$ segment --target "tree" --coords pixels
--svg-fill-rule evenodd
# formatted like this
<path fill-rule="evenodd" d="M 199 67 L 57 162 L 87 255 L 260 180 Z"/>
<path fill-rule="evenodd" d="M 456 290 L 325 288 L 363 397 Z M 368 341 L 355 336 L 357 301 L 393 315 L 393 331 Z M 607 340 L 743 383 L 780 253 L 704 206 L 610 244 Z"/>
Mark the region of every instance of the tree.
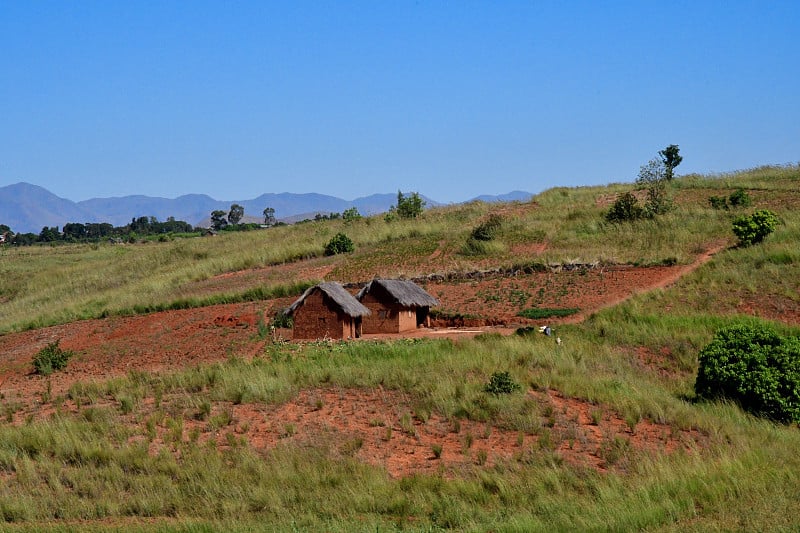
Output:
<path fill-rule="evenodd" d="M 361 219 L 362 217 L 357 208 L 356 207 L 352 207 L 342 212 L 342 217 L 345 222 L 349 222 Z"/>
<path fill-rule="evenodd" d="M 241 205 L 237 204 L 232 204 L 228 216 L 228 222 L 232 225 L 237 225 L 244 216 L 244 209 Z"/>
<path fill-rule="evenodd" d="M 214 210 L 211 214 L 211 224 L 212 228 L 216 230 L 220 230 L 226 226 L 227 226 L 228 222 L 226 218 L 226 212 L 222 210 Z"/>
<path fill-rule="evenodd" d="M 645 165 L 641 167 L 636 183 L 641 186 L 646 187 L 647 191 L 647 200 L 644 206 L 643 211 L 644 215 L 650 218 L 668 212 L 671 208 L 671 202 L 667 194 L 666 183 L 669 180 L 667 167 L 663 160 L 656 159 L 652 159 Z"/>
<path fill-rule="evenodd" d="M 665 176 L 667 180 L 672 180 L 674 176 L 673 172 L 675 168 L 681 163 L 683 158 L 679 154 L 679 149 L 678 145 L 671 144 L 664 149 L 658 152 L 662 159 L 665 168 L 666 174 Z"/>
<path fill-rule="evenodd" d="M 79 223 L 68 223 L 64 225 L 63 230 L 64 238 L 69 240 L 76 241 L 82 240 L 86 238 L 87 234 L 86 225 Z"/>
<path fill-rule="evenodd" d="M 402 192 L 398 190 L 396 212 L 399 217 L 405 219 L 417 218 L 422 213 L 425 203 L 420 197 L 418 193 L 414 192 L 408 197 L 404 196 Z"/>
<path fill-rule="evenodd" d="M 264 219 L 264 224 L 269 226 L 274 225 L 276 221 L 275 216 L 275 209 L 270 207 L 266 207 L 263 211 Z"/>
<path fill-rule="evenodd" d="M 739 239 L 740 246 L 747 246 L 762 242 L 769 234 L 773 232 L 778 223 L 778 219 L 777 215 L 769 210 L 763 209 L 755 211 L 752 215 L 739 217 L 733 221 L 733 232 Z"/>
<path fill-rule="evenodd" d="M 61 236 L 59 230 L 57 226 L 51 228 L 46 226 L 41 230 L 38 238 L 39 242 L 53 242 L 59 240 Z"/>

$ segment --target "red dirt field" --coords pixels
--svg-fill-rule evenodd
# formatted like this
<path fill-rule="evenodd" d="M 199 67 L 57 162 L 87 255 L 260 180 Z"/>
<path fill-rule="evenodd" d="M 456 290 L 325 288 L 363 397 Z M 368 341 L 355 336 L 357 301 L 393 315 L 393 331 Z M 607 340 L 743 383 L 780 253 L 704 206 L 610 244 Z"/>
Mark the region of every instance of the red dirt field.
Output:
<path fill-rule="evenodd" d="M 185 439 L 195 426 L 198 439 L 216 438 L 220 447 L 230 442 L 228 434 L 246 439 L 255 449 L 268 450 L 282 442 L 323 445 L 341 455 L 350 455 L 384 468 L 395 477 L 421 472 L 454 472 L 467 465 L 521 459 L 532 450 L 545 450 L 570 463 L 602 470 L 614 463 L 622 446 L 646 452 L 692 451 L 703 438 L 698 433 L 642 420 L 631 424 L 609 410 L 548 391 L 529 391 L 531 399 L 550 413 L 542 418 L 543 431 L 533 436 L 469 421 L 454 422 L 433 414 L 425 421 L 414 418 L 400 422 L 413 411 L 408 399 L 396 391 L 319 389 L 302 391 L 295 399 L 281 406 L 215 403 L 212 411 L 229 410 L 232 424 L 219 431 L 210 430 L 207 422 L 186 417 Z M 63 395 L 74 382 L 98 382 L 133 371 L 167 372 L 237 356 L 245 359 L 264 354 L 266 341 L 258 332 L 263 314 L 287 305 L 291 299 L 213 306 L 195 309 L 85 321 L 0 336 L 0 389 L 4 402 L 20 405 L 13 422 L 48 416 L 54 405 L 41 403 L 43 397 Z M 509 325 L 530 322 L 515 316 L 521 308 L 537 305 L 548 307 L 580 307 L 580 315 L 561 320 L 575 321 L 598 309 L 621 301 L 638 292 L 666 286 L 709 259 L 722 245 L 717 243 L 691 265 L 668 267 L 598 269 L 581 272 L 547 273 L 455 283 L 430 283 L 426 289 L 441 300 L 441 308 L 490 317 Z M 62 348 L 77 352 L 66 369 L 47 379 L 34 374 L 31 363 L 33 356 L 48 343 L 58 340 Z M 514 328 L 483 328 L 418 330 L 414 336 L 470 336 L 482 331 L 512 332 Z M 308 271 L 321 275 L 327 265 L 315 263 Z M 154 450 L 164 444 L 162 435 L 150 442 Z M 441 446 L 441 457 L 434 458 L 434 445 Z M 78 410 L 67 400 L 62 409 Z M 148 407 L 146 399 L 138 412 Z"/>

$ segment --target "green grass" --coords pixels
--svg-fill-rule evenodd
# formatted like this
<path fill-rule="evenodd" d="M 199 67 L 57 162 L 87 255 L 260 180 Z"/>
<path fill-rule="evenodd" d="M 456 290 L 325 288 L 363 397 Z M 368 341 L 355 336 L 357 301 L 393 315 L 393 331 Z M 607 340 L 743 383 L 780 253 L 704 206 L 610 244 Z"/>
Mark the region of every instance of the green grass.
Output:
<path fill-rule="evenodd" d="M 570 316 L 579 312 L 579 308 L 529 308 L 521 311 L 516 315 L 531 319 L 553 318 Z"/>
<path fill-rule="evenodd" d="M 226 233 L 214 238 L 200 238 L 130 245 L 95 244 L 48 247 L 0 248 L 0 333 L 143 309 L 165 309 L 182 300 L 196 299 L 193 286 L 217 275 L 322 256 L 326 241 L 342 230 L 355 242 L 356 252 L 352 256 L 328 259 L 334 270 L 327 277 L 344 281 L 364 281 L 376 276 L 413 276 L 438 271 L 468 271 L 483 268 L 487 261 L 503 267 L 527 261 L 514 248 L 525 244 L 547 243 L 544 253 L 531 259 L 541 263 L 608 262 L 659 264 L 668 259 L 687 264 L 711 241 L 726 239 L 733 243 L 730 225 L 735 213 L 710 209 L 706 196 L 719 191 L 744 187 L 754 200 L 754 208 L 769 207 L 785 222 L 769 240 L 785 239 L 797 226 L 796 207 L 800 207 L 796 192 L 800 179 L 800 170 L 797 166 L 771 167 L 722 176 L 689 176 L 675 180 L 670 187 L 677 200 L 675 210 L 660 218 L 628 224 L 609 224 L 602 219 L 607 206 L 597 206 L 597 199 L 630 189 L 632 185 L 552 189 L 537 196 L 531 204 L 518 204 L 514 216 L 506 216 L 494 239 L 474 255 L 461 253 L 475 224 L 503 206 L 479 203 L 430 209 L 417 220 L 384 221 L 382 217 L 369 217 L 354 222 L 324 221 L 251 232 Z M 263 282 L 267 287 L 302 281 L 277 273 Z M 223 288 L 205 296 L 218 296 L 228 302 Z"/>
<path fill-rule="evenodd" d="M 136 312 L 292 295 L 304 287 L 296 279 L 284 279 L 233 293 L 191 294 L 194 284 L 217 274 L 320 255 L 325 242 L 342 228 L 357 243 L 354 256 L 329 263 L 342 276 L 371 272 L 453 270 L 528 262 L 511 251 L 517 245 L 547 242 L 546 255 L 530 259 L 539 263 L 607 260 L 657 264 L 672 256 L 685 265 L 714 240 L 731 239 L 732 213 L 711 210 L 706 197 L 745 187 L 757 207 L 777 211 L 783 223 L 760 246 L 728 249 L 668 289 L 641 294 L 620 305 L 595 313 L 581 324 L 559 326 L 560 345 L 544 335 L 516 336 L 483 335 L 471 340 L 411 340 L 387 342 L 268 344 L 263 354 L 249 361 L 237 357 L 172 373 L 133 372 L 116 380 L 74 383 L 66 395 L 45 398 L 47 417 L 25 417 L 28 407 L 11 397 L 0 397 L 0 529 L 14 531 L 571 531 L 575 530 L 722 531 L 797 530 L 800 477 L 800 430 L 751 417 L 732 404 L 696 402 L 693 391 L 698 352 L 721 327 L 737 322 L 764 323 L 754 313 L 780 318 L 797 308 L 800 278 L 800 193 L 798 167 L 770 167 L 721 176 L 687 176 L 672 183 L 677 210 L 661 219 L 624 225 L 605 224 L 596 200 L 630 185 L 548 190 L 507 218 L 495 238 L 504 246 L 473 259 L 458 253 L 478 220 L 499 207 L 479 203 L 431 210 L 418 220 L 387 223 L 377 217 L 351 223 L 336 221 L 202 239 L 119 247 L 110 245 L 20 249 L 0 248 L 0 331 L 114 313 Z M 357 459 L 363 441 L 294 443 L 292 421 L 278 428 L 287 435 L 273 450 L 255 449 L 231 408 L 246 403 L 265 410 L 296 397 L 304 389 L 400 391 L 411 413 L 442 416 L 453 428 L 472 420 L 521 436 L 537 435 L 539 444 L 491 467 L 476 449 L 480 433 L 459 435 L 473 463 L 454 472 L 396 478 Z M 634 428 L 645 419 L 673 429 L 698 431 L 703 442 L 690 453 L 645 454 L 622 437 L 609 435 L 597 453 L 612 466 L 606 473 L 568 463 L 558 451 L 569 437 L 546 424 L 556 414 L 533 400 L 530 390 L 549 391 L 590 404 L 593 421 L 614 414 Z M 493 374 L 504 373 L 523 390 L 495 396 L 483 390 Z M 220 445 L 197 437 L 212 431 L 227 435 Z M 800 327 L 775 324 L 782 333 L 799 335 Z M 76 415 L 61 408 L 68 402 L 79 407 Z M 381 428 L 386 439 L 393 439 L 390 427 Z M 405 434 L 414 430 L 409 414 Z"/>

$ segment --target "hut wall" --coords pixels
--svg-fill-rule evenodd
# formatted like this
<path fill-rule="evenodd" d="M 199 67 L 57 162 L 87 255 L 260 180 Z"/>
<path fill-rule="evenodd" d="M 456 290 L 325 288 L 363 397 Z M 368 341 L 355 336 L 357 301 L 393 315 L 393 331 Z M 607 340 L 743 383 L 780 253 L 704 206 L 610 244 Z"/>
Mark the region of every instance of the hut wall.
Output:
<path fill-rule="evenodd" d="M 351 331 L 353 327 L 351 318 L 346 315 L 341 315 L 327 306 L 322 291 L 315 291 L 306 298 L 302 306 L 297 309 L 294 314 L 294 322 L 293 339 L 319 339 L 327 337 L 334 339 L 345 339 L 351 336 Z"/>
<path fill-rule="evenodd" d="M 363 317 L 362 328 L 364 334 L 387 333 L 398 333 L 417 329 L 415 309 L 396 306 L 389 306 L 383 303 L 370 292 L 362 298 L 361 303 L 371 311 L 371 315 Z"/>

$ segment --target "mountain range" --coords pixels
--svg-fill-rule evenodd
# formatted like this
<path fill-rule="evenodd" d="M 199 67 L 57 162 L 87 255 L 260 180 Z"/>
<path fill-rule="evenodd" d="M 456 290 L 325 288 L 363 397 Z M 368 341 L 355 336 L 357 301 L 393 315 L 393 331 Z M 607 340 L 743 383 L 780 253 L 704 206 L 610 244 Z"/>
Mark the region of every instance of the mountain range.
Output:
<path fill-rule="evenodd" d="M 313 217 L 318 213 L 340 212 L 355 206 L 362 215 L 378 214 L 387 211 L 397 200 L 397 193 L 376 194 L 348 201 L 340 198 L 321 194 L 267 193 L 250 200 L 220 201 L 203 194 L 187 194 L 174 199 L 136 195 L 121 197 L 97 198 L 76 202 L 62 198 L 39 186 L 23 182 L 0 187 L 0 223 L 11 227 L 15 233 L 38 233 L 44 227 L 62 226 L 70 222 L 91 223 L 108 222 L 115 226 L 123 226 L 134 218 L 152 216 L 163 222 L 170 217 L 197 225 L 207 224 L 211 212 L 215 210 L 228 211 L 233 203 L 244 206 L 246 220 L 259 220 L 265 207 L 273 207 L 278 220 L 289 222 Z M 527 201 L 533 194 L 522 191 L 515 191 L 498 196 L 483 195 L 468 201 Z M 428 207 L 442 204 L 421 194 Z"/>

